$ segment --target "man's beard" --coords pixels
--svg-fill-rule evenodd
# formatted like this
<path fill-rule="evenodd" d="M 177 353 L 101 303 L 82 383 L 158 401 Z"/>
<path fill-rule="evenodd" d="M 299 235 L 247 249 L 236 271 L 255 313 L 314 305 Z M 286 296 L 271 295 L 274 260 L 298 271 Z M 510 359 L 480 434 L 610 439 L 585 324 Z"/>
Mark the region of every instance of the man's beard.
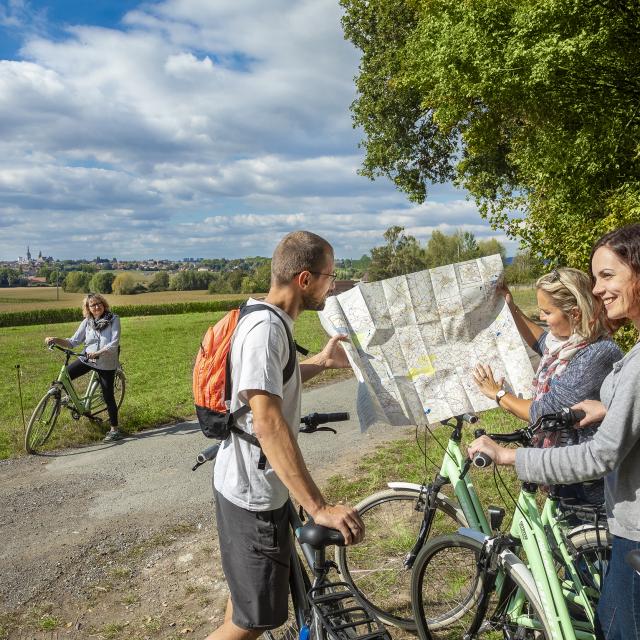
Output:
<path fill-rule="evenodd" d="M 320 300 L 310 295 L 303 294 L 302 297 L 305 310 L 311 310 L 320 311 L 324 309 L 326 300 L 326 296 Z"/>

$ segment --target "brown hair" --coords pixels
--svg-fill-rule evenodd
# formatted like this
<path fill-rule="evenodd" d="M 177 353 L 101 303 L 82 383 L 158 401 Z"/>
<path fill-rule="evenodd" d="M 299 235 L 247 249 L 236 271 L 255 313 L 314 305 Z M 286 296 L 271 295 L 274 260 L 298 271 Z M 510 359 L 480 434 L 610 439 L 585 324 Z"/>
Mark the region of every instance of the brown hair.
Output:
<path fill-rule="evenodd" d="M 271 285 L 282 286 L 289 284 L 294 277 L 303 271 L 318 271 L 324 267 L 327 256 L 333 256 L 333 248 L 325 239 L 311 232 L 305 231 L 296 231 L 288 234 L 280 241 L 273 254 L 271 266 Z"/>
<path fill-rule="evenodd" d="M 595 244 L 591 253 L 590 261 L 592 265 L 594 255 L 598 248 L 605 247 L 611 251 L 624 263 L 630 268 L 636 278 L 631 290 L 632 297 L 631 302 L 636 306 L 640 305 L 640 223 L 634 223 L 604 234 Z M 626 323 L 625 319 L 607 321 L 611 329 L 616 330 Z M 595 278 L 592 274 L 592 283 L 595 287 Z"/>
<path fill-rule="evenodd" d="M 559 268 L 539 278 L 536 284 L 536 288 L 548 294 L 555 306 L 563 312 L 566 317 L 570 318 L 570 312 L 576 307 L 580 312 L 580 316 L 576 324 L 572 328 L 574 332 L 591 342 L 608 333 L 604 311 L 593 294 L 591 279 L 587 274 L 577 269 L 569 268 Z"/>
<path fill-rule="evenodd" d="M 82 304 L 82 312 L 84 318 L 91 318 L 92 316 L 91 311 L 90 313 L 89 305 L 92 300 L 96 300 L 102 304 L 104 308 L 104 313 L 108 312 L 110 308 L 108 301 L 100 294 L 93 293 L 89 293 L 84 297 Z"/>

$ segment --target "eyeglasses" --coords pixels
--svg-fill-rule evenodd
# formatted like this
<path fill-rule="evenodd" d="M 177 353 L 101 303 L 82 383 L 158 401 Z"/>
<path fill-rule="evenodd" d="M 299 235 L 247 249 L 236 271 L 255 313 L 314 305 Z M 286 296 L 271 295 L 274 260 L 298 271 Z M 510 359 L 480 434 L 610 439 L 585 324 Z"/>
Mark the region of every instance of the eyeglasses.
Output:
<path fill-rule="evenodd" d="M 96 302 L 98 303 L 88 304 L 89 308 L 96 308 L 103 307 L 103 304 L 100 302 Z"/>
<path fill-rule="evenodd" d="M 565 284 L 560 276 L 560 273 L 558 269 L 554 269 L 549 273 L 550 278 L 550 282 L 560 282 L 566 289 L 566 284 Z"/>
<path fill-rule="evenodd" d="M 331 278 L 332 282 L 335 282 L 336 279 L 338 274 L 336 272 L 330 273 L 329 273 L 311 271 L 308 273 L 311 273 L 315 275 L 323 275 Z"/>

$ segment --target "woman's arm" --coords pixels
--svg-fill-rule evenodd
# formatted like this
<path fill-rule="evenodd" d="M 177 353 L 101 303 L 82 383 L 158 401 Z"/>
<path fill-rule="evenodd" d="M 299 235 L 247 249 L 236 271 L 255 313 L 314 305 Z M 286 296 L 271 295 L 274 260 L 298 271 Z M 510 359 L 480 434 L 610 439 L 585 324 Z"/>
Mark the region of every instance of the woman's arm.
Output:
<path fill-rule="evenodd" d="M 523 340 L 533 349 L 544 332 L 540 326 L 526 316 L 515 303 L 512 295 L 507 286 L 503 284 L 498 290 L 504 297 L 514 319 L 517 328 Z"/>

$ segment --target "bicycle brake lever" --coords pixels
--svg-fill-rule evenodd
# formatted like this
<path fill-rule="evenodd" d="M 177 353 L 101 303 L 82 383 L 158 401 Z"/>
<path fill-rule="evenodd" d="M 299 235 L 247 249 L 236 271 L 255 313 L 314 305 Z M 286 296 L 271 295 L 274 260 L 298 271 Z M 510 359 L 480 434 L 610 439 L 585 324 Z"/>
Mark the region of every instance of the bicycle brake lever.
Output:
<path fill-rule="evenodd" d="M 463 479 L 466 475 L 471 467 L 472 461 L 469 457 L 465 461 L 460 474 L 460 479 Z"/>

